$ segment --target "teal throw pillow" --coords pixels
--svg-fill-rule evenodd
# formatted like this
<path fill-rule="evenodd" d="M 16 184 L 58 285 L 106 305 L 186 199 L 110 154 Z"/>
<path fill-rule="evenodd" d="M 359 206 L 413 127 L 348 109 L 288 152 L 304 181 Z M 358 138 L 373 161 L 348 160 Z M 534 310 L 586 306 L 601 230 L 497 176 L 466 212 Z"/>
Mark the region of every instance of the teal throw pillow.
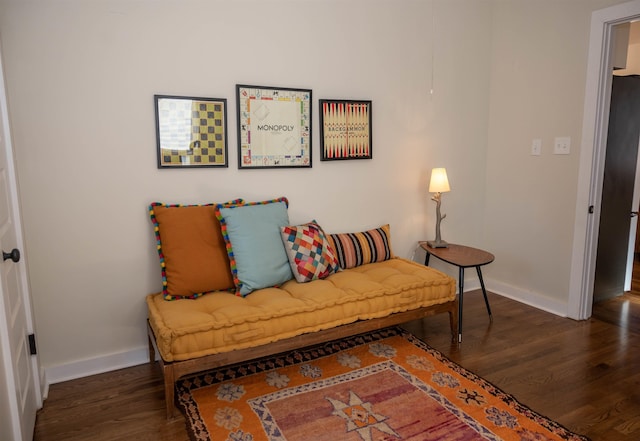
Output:
<path fill-rule="evenodd" d="M 277 286 L 293 278 L 288 258 L 281 237 L 281 228 L 289 224 L 287 199 L 283 197 L 278 199 L 261 202 L 254 202 L 241 205 L 226 207 L 220 204 L 216 208 L 216 214 L 220 222 L 223 236 L 227 244 L 227 252 L 229 256 L 231 269 L 236 287 L 236 295 L 245 296 L 255 290 L 268 287 Z"/>

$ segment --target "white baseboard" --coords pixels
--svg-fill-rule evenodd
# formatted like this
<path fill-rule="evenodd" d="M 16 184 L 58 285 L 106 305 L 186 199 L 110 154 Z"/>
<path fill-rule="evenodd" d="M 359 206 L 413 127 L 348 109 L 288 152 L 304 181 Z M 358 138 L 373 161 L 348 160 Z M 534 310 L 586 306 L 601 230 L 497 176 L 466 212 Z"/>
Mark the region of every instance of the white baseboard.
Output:
<path fill-rule="evenodd" d="M 48 385 L 75 379 L 102 373 L 143 364 L 149 362 L 149 351 L 147 346 L 136 349 L 120 353 L 111 354 L 94 358 L 77 361 L 62 365 L 45 368 L 45 390 L 48 390 Z"/>
<path fill-rule="evenodd" d="M 494 279 L 483 277 L 486 289 L 491 292 L 562 317 L 568 317 L 568 299 L 564 302 L 549 297 L 543 294 L 534 292 L 504 283 Z M 465 271 L 464 284 L 464 293 L 481 288 L 480 283 L 476 272 L 471 268 Z M 431 259 L 430 266 L 444 272 L 457 280 L 458 273 L 457 268 L 449 264 L 445 264 L 437 259 Z M 418 243 L 410 259 L 418 263 L 424 262 L 424 253 Z"/>
<path fill-rule="evenodd" d="M 62 365 L 45 368 L 42 376 L 43 396 L 45 399 L 48 393 L 49 385 L 75 379 L 147 363 L 149 355 L 148 347 L 144 346 L 133 350 L 77 361 Z M 505 284 L 495 280 L 485 278 L 485 285 L 488 291 L 554 314 L 563 317 L 567 316 L 566 312 L 567 304 L 527 290 Z M 465 279 L 465 292 L 475 290 L 480 288 L 479 280 L 475 274 Z"/>
<path fill-rule="evenodd" d="M 542 294 L 523 289 L 494 280 L 484 278 L 486 290 L 491 292 L 519 302 L 556 315 L 562 317 L 567 317 L 567 303 L 546 296 Z M 467 290 L 480 289 L 479 281 L 476 280 L 474 284 L 472 279 L 468 285 L 465 276 L 465 293 Z"/>
<path fill-rule="evenodd" d="M 40 383 L 40 387 L 41 397 L 44 402 L 48 396 L 49 388 L 49 384 L 47 380 L 46 371 L 44 368 L 40 367 L 39 371 Z"/>

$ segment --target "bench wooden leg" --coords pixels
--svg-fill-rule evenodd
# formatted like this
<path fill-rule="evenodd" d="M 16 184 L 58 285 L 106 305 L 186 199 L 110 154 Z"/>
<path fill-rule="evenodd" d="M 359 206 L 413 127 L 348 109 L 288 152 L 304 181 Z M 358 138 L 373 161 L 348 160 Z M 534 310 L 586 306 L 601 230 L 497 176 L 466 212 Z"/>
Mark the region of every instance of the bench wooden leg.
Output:
<path fill-rule="evenodd" d="M 159 358 L 159 362 L 161 373 L 163 377 L 166 413 L 166 419 L 172 419 L 175 415 L 175 388 L 175 375 L 173 363 L 165 363 L 161 356 Z M 154 363 L 156 354 L 156 346 L 155 336 L 149 323 L 147 326 L 148 331 L 149 351 L 149 357 L 150 363 Z"/>
<path fill-rule="evenodd" d="M 149 357 L 149 361 L 150 363 L 154 363 L 155 361 L 155 352 L 154 343 L 152 339 L 152 336 L 148 334 L 148 345 Z"/>
<path fill-rule="evenodd" d="M 168 420 L 173 418 L 175 415 L 175 382 L 173 366 L 171 365 L 163 365 L 164 391 L 165 395 L 166 417 Z"/>

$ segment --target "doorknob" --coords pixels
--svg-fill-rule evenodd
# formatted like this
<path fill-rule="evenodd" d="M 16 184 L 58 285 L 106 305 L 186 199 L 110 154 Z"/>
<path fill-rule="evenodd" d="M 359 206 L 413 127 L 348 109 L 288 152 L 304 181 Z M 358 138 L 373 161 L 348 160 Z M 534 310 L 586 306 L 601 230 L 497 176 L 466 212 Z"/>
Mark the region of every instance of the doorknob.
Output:
<path fill-rule="evenodd" d="M 19 250 L 14 248 L 10 253 L 7 253 L 3 251 L 3 261 L 5 261 L 9 259 L 13 260 L 12 261 L 17 263 L 20 259 L 20 252 Z"/>

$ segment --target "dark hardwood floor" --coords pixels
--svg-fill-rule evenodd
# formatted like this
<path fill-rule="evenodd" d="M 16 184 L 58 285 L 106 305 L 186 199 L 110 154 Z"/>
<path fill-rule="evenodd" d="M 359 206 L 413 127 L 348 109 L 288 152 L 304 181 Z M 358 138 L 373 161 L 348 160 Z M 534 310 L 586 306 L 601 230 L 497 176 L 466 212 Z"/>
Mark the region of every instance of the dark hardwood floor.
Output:
<path fill-rule="evenodd" d="M 459 364 L 490 381 L 534 410 L 596 441 L 640 441 L 640 296 L 629 294 L 594 306 L 594 315 L 591 319 L 579 322 L 559 317 L 494 294 L 489 294 L 494 317 L 493 323 L 489 322 L 481 293 L 475 291 L 465 294 L 463 341 L 460 346 L 451 343 L 446 314 L 406 324 L 406 328 Z M 158 366 L 146 364 L 109 373 L 52 385 L 47 400 L 38 414 L 34 440 L 39 441 L 66 440 L 188 440 L 182 416 L 170 421 L 165 420 L 162 384 Z"/>
<path fill-rule="evenodd" d="M 579 433 L 587 435 L 594 441 L 640 441 L 640 334 L 637 329 L 640 318 L 640 297 L 629 294 L 594 306 L 594 315 L 590 320 L 577 322 L 540 311 L 495 295 L 490 297 L 495 322 L 489 323 L 480 292 L 469 295 L 465 294 L 465 305 L 465 320 L 463 342 L 459 347 L 451 346 L 446 334 L 437 328 L 444 325 L 440 316 L 424 323 L 411 323 L 407 329 L 420 336 L 451 359 L 486 379 L 517 398 L 523 404 Z"/>

